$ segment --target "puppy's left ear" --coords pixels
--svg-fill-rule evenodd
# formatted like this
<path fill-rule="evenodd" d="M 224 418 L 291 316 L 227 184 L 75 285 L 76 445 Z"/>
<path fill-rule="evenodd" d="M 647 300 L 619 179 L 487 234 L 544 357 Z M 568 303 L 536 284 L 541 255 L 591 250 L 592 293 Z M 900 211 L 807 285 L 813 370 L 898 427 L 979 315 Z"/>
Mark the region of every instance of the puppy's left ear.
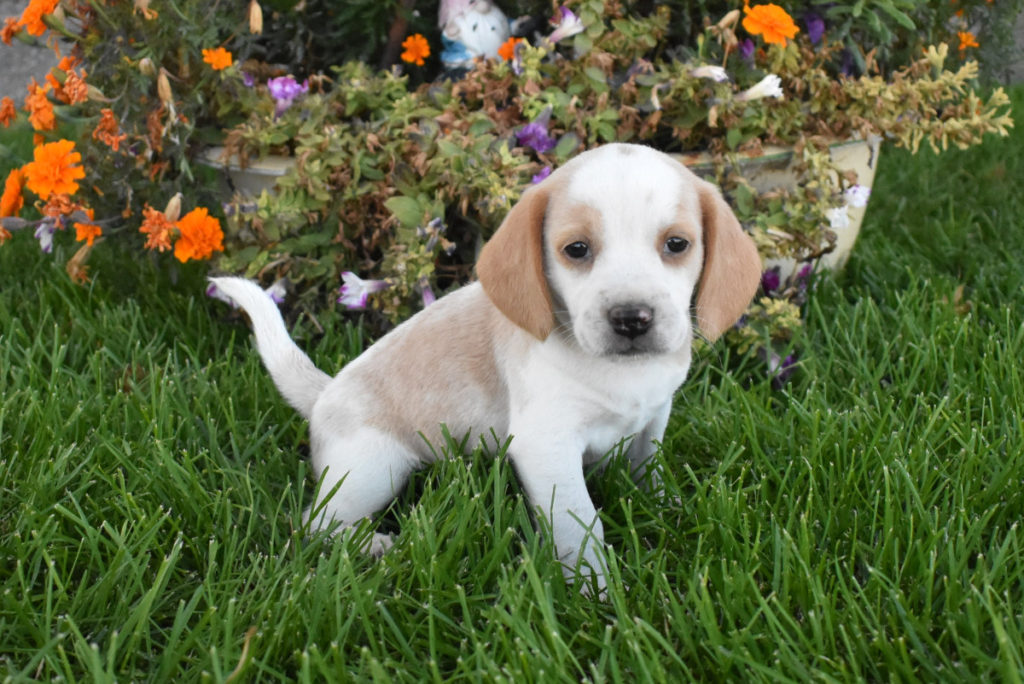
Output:
<path fill-rule="evenodd" d="M 520 200 L 513 207 L 499 228 L 483 248 L 476 266 L 477 274 L 485 292 L 497 308 L 514 323 L 542 341 L 549 335 L 555 324 L 551 297 L 544 271 L 543 254 L 543 228 L 548 202 L 548 190 L 539 186 L 533 186 L 525 191 Z"/>
<path fill-rule="evenodd" d="M 699 189 L 704 241 L 704 265 L 698 289 L 696 308 L 697 325 L 707 339 L 713 342 L 740 318 L 749 305 L 760 283 L 762 265 L 755 243 L 742 229 L 737 219 L 716 188 L 706 181 L 699 181 Z"/>

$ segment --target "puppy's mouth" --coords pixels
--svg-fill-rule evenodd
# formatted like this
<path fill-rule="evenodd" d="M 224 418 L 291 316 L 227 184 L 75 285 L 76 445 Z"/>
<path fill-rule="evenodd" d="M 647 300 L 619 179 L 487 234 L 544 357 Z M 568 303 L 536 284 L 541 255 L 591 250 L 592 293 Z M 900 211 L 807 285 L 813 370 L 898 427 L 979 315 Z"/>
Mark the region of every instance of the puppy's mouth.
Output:
<path fill-rule="evenodd" d="M 653 335 L 646 335 L 633 339 L 629 339 L 616 335 L 611 335 L 607 342 L 608 348 L 607 355 L 621 357 L 632 357 L 656 355 L 667 351 L 663 344 L 655 340 Z"/>

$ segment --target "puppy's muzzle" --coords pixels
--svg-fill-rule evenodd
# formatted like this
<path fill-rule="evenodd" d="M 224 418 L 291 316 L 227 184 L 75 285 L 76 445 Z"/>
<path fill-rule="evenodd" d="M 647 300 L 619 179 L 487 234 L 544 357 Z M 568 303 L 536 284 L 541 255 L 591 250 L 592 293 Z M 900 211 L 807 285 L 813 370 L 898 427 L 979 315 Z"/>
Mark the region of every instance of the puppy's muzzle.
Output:
<path fill-rule="evenodd" d="M 615 334 L 633 340 L 647 333 L 654 324 L 654 311 L 650 307 L 640 304 L 626 304 L 614 306 L 608 310 L 607 318 Z"/>

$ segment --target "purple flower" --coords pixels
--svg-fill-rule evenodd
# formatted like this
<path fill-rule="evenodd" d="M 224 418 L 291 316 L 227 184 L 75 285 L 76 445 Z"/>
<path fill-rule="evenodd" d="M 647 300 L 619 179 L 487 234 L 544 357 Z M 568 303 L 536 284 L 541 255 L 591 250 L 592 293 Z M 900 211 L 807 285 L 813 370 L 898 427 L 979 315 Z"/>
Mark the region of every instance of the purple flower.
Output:
<path fill-rule="evenodd" d="M 245 86 L 250 88 L 255 86 L 256 81 L 255 77 L 251 73 L 242 71 L 242 75 L 243 79 L 243 83 Z"/>
<path fill-rule="evenodd" d="M 549 106 L 533 121 L 522 128 L 516 135 L 519 144 L 531 148 L 538 153 L 544 153 L 554 148 L 556 144 L 554 138 L 549 135 L 547 130 L 553 108 Z"/>
<path fill-rule="evenodd" d="M 798 271 L 794 279 L 794 283 L 800 292 L 805 292 L 808 287 L 811 275 L 813 271 L 813 263 L 807 263 Z"/>
<path fill-rule="evenodd" d="M 780 270 L 778 267 L 774 267 L 765 271 L 762 275 L 761 282 L 761 287 L 765 294 L 770 294 L 778 289 L 781 285 Z"/>
<path fill-rule="evenodd" d="M 275 116 L 279 116 L 290 107 L 294 100 L 300 96 L 308 92 L 308 78 L 300 85 L 291 75 L 270 79 L 266 82 L 271 95 L 275 100 L 276 104 L 275 111 Z"/>
<path fill-rule="evenodd" d="M 739 53 L 742 59 L 749 62 L 753 57 L 755 52 L 755 45 L 752 40 L 748 38 L 741 43 L 740 42 Z"/>
<path fill-rule="evenodd" d="M 825 21 L 821 16 L 813 12 L 810 12 L 805 15 L 804 20 L 807 31 L 807 35 L 813 45 L 817 45 L 821 40 L 825 31 Z"/>
<path fill-rule="evenodd" d="M 421 293 L 423 305 L 424 309 L 436 301 L 436 296 L 430 286 L 427 278 L 423 276 L 418 283 Z"/>
<path fill-rule="evenodd" d="M 339 289 L 339 296 L 337 301 L 350 309 L 362 309 L 366 307 L 369 295 L 390 288 L 391 284 L 385 280 L 363 280 L 352 272 L 342 272 L 343 285 Z"/>
<path fill-rule="evenodd" d="M 532 177 L 531 182 L 535 184 L 539 183 L 551 175 L 553 169 L 549 166 L 545 166 L 536 174 Z"/>
<path fill-rule="evenodd" d="M 790 354 L 783 358 L 774 352 L 770 352 L 768 360 L 768 371 L 772 381 L 773 387 L 780 390 L 796 370 L 797 362 L 797 358 L 795 354 Z"/>

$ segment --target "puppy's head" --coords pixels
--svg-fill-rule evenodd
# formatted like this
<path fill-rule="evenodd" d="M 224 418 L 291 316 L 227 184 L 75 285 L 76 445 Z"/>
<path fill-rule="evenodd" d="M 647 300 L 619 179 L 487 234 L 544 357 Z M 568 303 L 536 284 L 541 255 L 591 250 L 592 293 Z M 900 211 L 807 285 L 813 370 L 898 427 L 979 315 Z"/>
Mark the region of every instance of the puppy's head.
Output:
<path fill-rule="evenodd" d="M 512 321 L 543 341 L 556 327 L 566 330 L 585 352 L 596 355 L 662 354 L 687 349 L 693 334 L 690 309 L 696 291 L 696 323 L 702 334 L 713 341 L 742 315 L 758 286 L 761 264 L 755 247 L 715 188 L 666 155 L 642 146 L 615 143 L 581 154 L 538 185 L 527 190 L 482 252 L 476 268 L 482 285 L 493 303 Z"/>

